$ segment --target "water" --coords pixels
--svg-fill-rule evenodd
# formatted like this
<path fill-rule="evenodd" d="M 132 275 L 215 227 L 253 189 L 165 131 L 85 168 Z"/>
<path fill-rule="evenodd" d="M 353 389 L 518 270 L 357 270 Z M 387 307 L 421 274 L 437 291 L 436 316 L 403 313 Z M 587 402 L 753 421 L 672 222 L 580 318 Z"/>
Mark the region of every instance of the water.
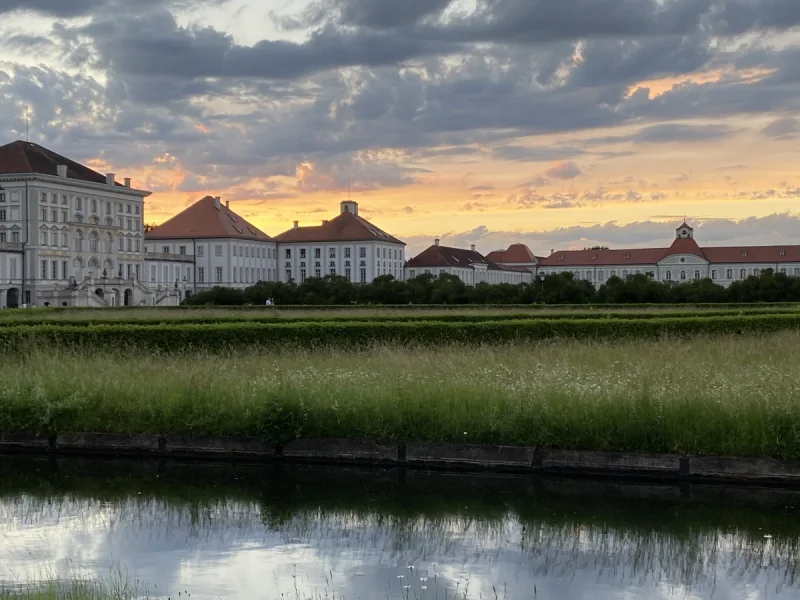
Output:
<path fill-rule="evenodd" d="M 649 598 L 787 599 L 800 597 L 797 568 L 800 551 L 800 491 L 691 485 L 679 486 L 610 481 L 462 475 L 394 470 L 372 470 L 301 467 L 206 465 L 179 463 L 0 457 L 0 586 L 24 585 L 38 579 L 107 578 L 120 569 L 128 580 L 148 583 L 151 598 L 189 592 L 192 599 L 427 598 L 590 599 Z"/>

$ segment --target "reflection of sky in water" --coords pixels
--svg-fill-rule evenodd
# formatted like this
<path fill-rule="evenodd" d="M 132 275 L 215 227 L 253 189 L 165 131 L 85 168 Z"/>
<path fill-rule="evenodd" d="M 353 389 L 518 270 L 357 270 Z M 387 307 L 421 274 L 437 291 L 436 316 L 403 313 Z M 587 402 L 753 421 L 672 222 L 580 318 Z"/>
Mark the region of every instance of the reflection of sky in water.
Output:
<path fill-rule="evenodd" d="M 105 574 L 116 564 L 123 566 L 131 577 L 170 593 L 188 589 L 192 598 L 294 598 L 334 592 L 346 598 L 403 598 L 403 585 L 411 585 L 410 597 L 421 597 L 421 585 L 427 585 L 426 598 L 444 598 L 445 587 L 473 598 L 532 598 L 535 590 L 538 598 L 576 599 L 663 598 L 701 599 L 718 598 L 796 598 L 800 588 L 787 581 L 787 570 L 793 569 L 795 557 L 772 546 L 768 539 L 752 548 L 752 541 L 706 531 L 681 540 L 659 530 L 624 532 L 585 524 L 522 526 L 516 516 L 487 521 L 460 516 L 434 520 L 342 511 L 308 510 L 277 525 L 265 525 L 269 518 L 257 504 L 230 501 L 208 506 L 178 505 L 134 498 L 114 505 L 88 500 L 44 500 L 22 496 L 0 502 L 0 580 L 22 582 L 44 575 L 36 565 L 44 563 L 61 576 Z"/>

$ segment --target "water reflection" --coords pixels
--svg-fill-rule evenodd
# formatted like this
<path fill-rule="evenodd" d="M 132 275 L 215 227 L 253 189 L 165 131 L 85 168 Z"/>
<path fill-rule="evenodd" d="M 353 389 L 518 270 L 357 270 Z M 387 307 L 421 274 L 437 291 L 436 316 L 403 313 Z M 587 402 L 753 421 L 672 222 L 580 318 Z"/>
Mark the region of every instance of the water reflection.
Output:
<path fill-rule="evenodd" d="M 192 598 L 336 598 L 556 598 L 795 598 L 800 590 L 797 579 L 800 527 L 795 511 L 800 491 L 630 484 L 611 482 L 454 475 L 406 471 L 259 466 L 202 465 L 181 463 L 0 458 L 0 582 L 18 583 L 45 576 L 97 576 L 120 564 L 131 578 L 147 582 L 162 595 L 188 589 Z"/>

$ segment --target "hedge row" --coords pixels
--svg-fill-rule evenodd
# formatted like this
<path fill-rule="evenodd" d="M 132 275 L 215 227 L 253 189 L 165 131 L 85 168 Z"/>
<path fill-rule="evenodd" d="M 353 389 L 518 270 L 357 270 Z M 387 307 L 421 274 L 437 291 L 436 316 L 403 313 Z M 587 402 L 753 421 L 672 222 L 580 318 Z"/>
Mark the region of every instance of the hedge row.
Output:
<path fill-rule="evenodd" d="M 197 316 L 184 317 L 174 316 L 155 316 L 148 318 L 115 319 L 107 317 L 105 312 L 98 313 L 98 318 L 61 318 L 57 320 L 45 317 L 37 318 L 21 318 L 0 320 L 0 327 L 34 326 L 83 327 L 95 325 L 136 325 L 145 326 L 229 324 L 238 323 L 261 324 L 294 323 L 388 323 L 421 322 L 473 323 L 530 320 L 602 320 L 679 318 L 764 315 L 773 314 L 800 314 L 796 308 L 751 308 L 735 310 L 699 310 L 639 312 L 633 311 L 616 312 L 558 313 L 539 313 L 535 311 L 524 313 L 482 314 L 457 312 L 435 315 L 355 315 L 284 317 L 272 315 L 249 317 L 245 315 L 227 314 L 206 316 L 201 313 Z"/>
<path fill-rule="evenodd" d="M 40 348 L 162 351 L 176 353 L 201 350 L 214 351 L 257 346 L 271 348 L 279 347 L 306 348 L 324 347 L 361 348 L 377 343 L 439 345 L 452 343 L 475 344 L 491 344 L 561 338 L 604 340 L 611 339 L 712 334 L 762 333 L 800 328 L 800 314 L 774 314 L 770 315 L 641 319 L 537 319 L 510 321 L 489 321 L 474 323 L 420 322 L 368 323 L 318 322 L 267 324 L 239 323 L 203 325 L 109 325 L 81 327 L 65 326 L 29 326 L 7 327 L 0 330 L 0 352 L 11 352 Z"/>
<path fill-rule="evenodd" d="M 56 307 L 19 309 L 27 314 L 47 314 L 80 311 L 114 312 L 181 311 L 223 310 L 252 311 L 354 311 L 367 309 L 372 310 L 406 310 L 410 311 L 427 310 L 459 311 L 466 309 L 475 310 L 516 309 L 549 311 L 550 310 L 625 310 L 648 309 L 707 309 L 728 310 L 754 308 L 800 308 L 800 302 L 765 302 L 763 303 L 709 303 L 657 304 L 650 303 L 630 304 L 461 304 L 457 305 L 439 304 L 368 304 L 332 305 L 275 305 L 271 306 L 257 305 L 189 305 L 157 307 L 141 306 L 119 307 L 104 309 L 91 309 L 83 307 Z M 16 318 L 18 310 L 1 310 L 0 320 Z"/>

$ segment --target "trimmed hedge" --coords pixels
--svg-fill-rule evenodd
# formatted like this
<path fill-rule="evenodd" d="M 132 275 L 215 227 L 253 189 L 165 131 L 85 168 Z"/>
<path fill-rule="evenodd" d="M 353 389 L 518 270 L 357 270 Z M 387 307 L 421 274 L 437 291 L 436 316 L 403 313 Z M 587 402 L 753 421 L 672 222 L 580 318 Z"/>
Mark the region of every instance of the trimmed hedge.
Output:
<path fill-rule="evenodd" d="M 777 314 L 800 314 L 797 308 L 752 308 L 736 310 L 699 310 L 638 312 L 632 311 L 617 312 L 555 313 L 538 313 L 534 311 L 523 313 L 491 314 L 476 314 L 454 313 L 435 315 L 355 315 L 284 317 L 272 315 L 249 317 L 242 315 L 193 316 L 186 318 L 167 316 L 139 319 L 117 319 L 105 317 L 106 312 L 98 313 L 99 318 L 52 319 L 48 318 L 21 318 L 0 320 L 0 328 L 22 326 L 87 327 L 93 325 L 135 325 L 151 327 L 161 325 L 189 325 L 246 323 L 253 324 L 304 323 L 387 323 L 420 322 L 472 323 L 529 320 L 599 320 L 679 318 L 762 315 Z"/>
<path fill-rule="evenodd" d="M 45 347 L 50 348 L 158 351 L 181 353 L 200 350 L 215 351 L 254 346 L 304 348 L 326 347 L 361 348 L 377 343 L 417 345 L 470 344 L 496 344 L 560 338 L 595 340 L 716 334 L 764 333 L 800 328 L 800 314 L 772 314 L 768 315 L 637 319 L 539 319 L 473 322 L 412 321 L 408 322 L 332 322 L 248 323 L 169 325 L 93 325 L 81 327 L 69 326 L 17 326 L 0 328 L 0 353 Z"/>
<path fill-rule="evenodd" d="M 664 309 L 709 309 L 724 310 L 766 308 L 800 309 L 800 303 L 793 302 L 763 303 L 709 303 L 657 304 L 650 303 L 632 304 L 460 304 L 456 305 L 440 304 L 399 304 L 301 305 L 275 305 L 271 306 L 259 305 L 188 305 L 157 307 L 140 306 L 118 307 L 106 309 L 98 309 L 82 307 L 42 307 L 27 309 L 0 310 L 0 321 L 13 318 L 21 312 L 28 314 L 47 314 L 80 311 L 96 311 L 100 313 L 108 311 L 121 312 L 226 310 L 249 311 L 354 311 L 367 309 L 372 310 L 405 310 L 409 311 L 426 310 L 458 311 L 466 309 L 474 310 L 519 309 L 534 311 L 565 310 L 586 311 L 609 310 Z"/>

